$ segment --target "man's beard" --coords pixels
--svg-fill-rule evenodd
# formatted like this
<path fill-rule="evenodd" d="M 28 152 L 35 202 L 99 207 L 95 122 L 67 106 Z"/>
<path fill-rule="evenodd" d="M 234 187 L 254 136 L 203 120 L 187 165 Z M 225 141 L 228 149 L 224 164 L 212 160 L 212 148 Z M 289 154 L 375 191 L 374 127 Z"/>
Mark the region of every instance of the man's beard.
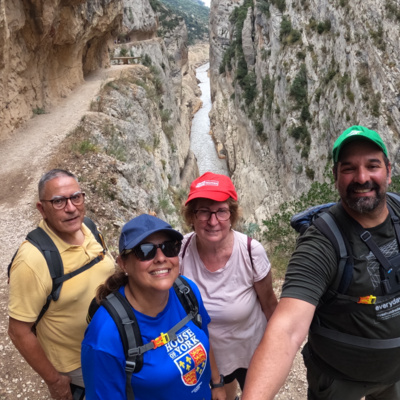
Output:
<path fill-rule="evenodd" d="M 382 201 L 385 201 L 387 187 L 383 188 L 374 182 L 367 182 L 361 185 L 362 184 L 352 183 L 348 185 L 346 192 L 346 197 L 342 198 L 342 201 L 352 210 L 360 214 L 372 212 L 380 205 Z M 359 197 L 353 198 L 352 196 L 356 190 L 364 190 L 366 189 L 370 189 L 374 190 L 376 195 L 373 197 L 365 196 L 367 197 Z"/>

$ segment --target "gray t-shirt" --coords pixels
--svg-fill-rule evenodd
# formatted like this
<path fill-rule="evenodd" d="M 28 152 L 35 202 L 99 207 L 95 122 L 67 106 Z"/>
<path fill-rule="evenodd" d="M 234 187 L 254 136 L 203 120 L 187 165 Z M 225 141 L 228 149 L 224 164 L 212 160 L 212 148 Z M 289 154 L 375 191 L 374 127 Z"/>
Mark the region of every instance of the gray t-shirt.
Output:
<path fill-rule="evenodd" d="M 400 291 L 390 295 L 382 296 L 380 281 L 379 264 L 374 255 L 356 232 L 353 220 L 347 215 L 341 207 L 334 206 L 331 210 L 347 238 L 352 249 L 354 260 L 353 279 L 346 294 L 353 297 L 377 296 L 377 303 L 366 305 L 347 300 L 336 300 L 336 311 L 321 307 L 322 303 L 327 300 L 327 292 L 336 277 L 338 260 L 333 246 L 327 238 L 314 227 L 309 228 L 299 239 L 294 253 L 289 264 L 281 297 L 301 299 L 318 307 L 316 313 L 320 326 L 355 336 L 372 339 L 388 339 L 400 337 Z M 311 333 L 309 339 L 310 349 L 323 368 L 329 372 L 349 379 L 373 382 L 392 382 L 400 379 L 400 364 L 397 360 L 400 355 L 400 348 L 379 350 L 345 344 Z M 398 246 L 392 221 L 389 215 L 383 223 L 369 230 L 374 240 L 384 255 L 388 258 L 398 253 Z M 400 207 L 392 205 L 396 214 L 400 216 Z"/>

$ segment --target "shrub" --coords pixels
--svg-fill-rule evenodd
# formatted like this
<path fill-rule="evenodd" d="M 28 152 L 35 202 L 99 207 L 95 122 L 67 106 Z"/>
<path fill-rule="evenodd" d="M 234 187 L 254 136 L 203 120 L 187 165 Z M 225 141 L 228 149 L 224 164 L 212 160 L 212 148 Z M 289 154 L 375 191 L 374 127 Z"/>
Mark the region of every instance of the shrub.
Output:
<path fill-rule="evenodd" d="M 375 117 L 379 117 L 380 115 L 380 108 L 381 94 L 378 92 L 372 96 L 371 105 L 371 114 Z"/>
<path fill-rule="evenodd" d="M 306 56 L 306 53 L 302 51 L 298 51 L 300 52 L 297 52 L 296 57 L 300 60 L 305 60 Z"/>
<path fill-rule="evenodd" d="M 120 55 L 122 57 L 123 57 L 127 56 L 129 51 L 128 50 L 124 45 L 120 50 L 119 56 Z"/>
<path fill-rule="evenodd" d="M 281 40 L 285 37 L 289 35 L 292 30 L 292 26 L 291 22 L 288 18 L 287 16 L 283 16 L 281 23 L 280 30 L 280 38 Z"/>
<path fill-rule="evenodd" d="M 346 95 L 350 102 L 353 103 L 355 102 L 355 97 L 353 92 L 349 89 L 346 93 Z"/>
<path fill-rule="evenodd" d="M 302 122 L 311 121 L 311 115 L 309 111 L 309 106 L 310 105 L 306 104 L 302 107 L 302 109 L 300 117 L 302 121 Z"/>
<path fill-rule="evenodd" d="M 261 121 L 255 121 L 255 126 L 256 134 L 261 137 L 263 136 L 264 125 L 263 124 Z"/>
<path fill-rule="evenodd" d="M 275 5 L 282 14 L 284 12 L 286 7 L 286 3 L 285 0 L 271 0 L 271 3 Z"/>
<path fill-rule="evenodd" d="M 322 93 L 322 90 L 323 89 L 319 88 L 315 91 L 315 100 L 317 103 L 321 100 L 320 99 Z"/>
<path fill-rule="evenodd" d="M 298 106 L 300 106 L 304 105 L 307 101 L 307 76 L 306 65 L 303 63 L 300 68 L 300 70 L 296 76 L 290 88 L 290 95 L 296 99 Z"/>
<path fill-rule="evenodd" d="M 84 155 L 91 152 L 96 153 L 98 152 L 98 150 L 97 146 L 93 143 L 91 143 L 87 138 L 79 143 L 78 144 L 76 148 L 79 152 L 80 154 Z"/>
<path fill-rule="evenodd" d="M 44 108 L 37 107 L 37 108 L 32 109 L 33 114 L 38 115 L 44 114 L 46 113 Z"/>
<path fill-rule="evenodd" d="M 269 2 L 265 0 L 257 0 L 257 8 L 263 13 L 264 13 L 267 18 L 270 18 L 270 9 L 269 11 L 270 6 Z"/>
<path fill-rule="evenodd" d="M 310 190 L 297 198 L 289 202 L 282 203 L 276 213 L 269 219 L 263 220 L 263 224 L 266 230 L 263 235 L 268 244 L 269 250 L 268 252 L 272 259 L 281 259 L 288 260 L 295 246 L 297 235 L 296 231 L 290 226 L 290 220 L 293 215 L 311 206 L 318 204 L 322 204 L 335 201 L 337 200 L 337 193 L 334 187 L 332 176 L 328 182 L 321 183 L 314 181 L 311 185 Z"/>
<path fill-rule="evenodd" d="M 256 80 L 256 76 L 254 72 L 250 73 L 244 77 L 243 81 L 244 97 L 246 105 L 247 105 L 251 104 L 256 97 L 257 93 Z"/>
<path fill-rule="evenodd" d="M 288 37 L 288 41 L 290 44 L 294 44 L 295 43 L 301 39 L 301 32 L 297 30 L 293 29 L 290 33 Z"/>
<path fill-rule="evenodd" d="M 315 176 L 315 171 L 307 166 L 306 169 L 306 175 L 309 179 L 314 180 Z"/>

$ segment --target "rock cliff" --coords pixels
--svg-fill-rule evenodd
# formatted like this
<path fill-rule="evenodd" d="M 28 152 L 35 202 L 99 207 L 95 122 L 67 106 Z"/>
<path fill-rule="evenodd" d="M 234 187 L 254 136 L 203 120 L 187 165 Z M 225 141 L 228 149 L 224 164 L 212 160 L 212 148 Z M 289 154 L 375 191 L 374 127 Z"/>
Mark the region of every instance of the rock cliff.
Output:
<path fill-rule="evenodd" d="M 123 17 L 123 2 L 114 0 L 76 0 L 72 1 L 58 0 L 52 2 L 41 0 L 18 0 L 12 1 L 0 0 L 0 7 L 0 88 L 0 115 L 1 127 L 0 140 L 10 135 L 12 131 L 34 114 L 46 112 L 57 99 L 68 95 L 72 89 L 83 80 L 86 74 L 100 67 L 109 66 L 109 45 L 118 32 Z"/>
<path fill-rule="evenodd" d="M 212 0 L 210 18 L 210 53 L 212 93 L 214 101 L 211 117 L 211 125 L 216 141 L 224 145 L 231 173 L 247 218 L 258 222 L 275 212 L 280 203 L 297 197 L 308 190 L 313 180 L 324 181 L 324 171 L 331 165 L 330 150 L 336 137 L 349 126 L 359 124 L 375 129 L 383 136 L 388 146 L 395 173 L 398 174 L 400 118 L 400 49 L 398 45 L 400 12 L 396 2 L 389 0 L 341 0 L 337 1 L 299 0 L 292 1 L 278 0 Z"/>
<path fill-rule="evenodd" d="M 44 170 L 55 166 L 70 169 L 78 175 L 89 195 L 88 209 L 111 230 L 116 229 L 110 237 L 117 238 L 120 225 L 133 216 L 145 212 L 154 212 L 176 226 L 180 226 L 179 207 L 187 187 L 198 174 L 197 162 L 190 149 L 190 127 L 193 114 L 199 107 L 199 93 L 193 65 L 206 56 L 208 45 L 197 46 L 190 65 L 187 42 L 187 29 L 183 19 L 174 17 L 168 10 L 168 21 L 164 25 L 159 13 L 166 7 L 157 2 L 157 10 L 153 9 L 148 0 L 99 1 L 56 1 L 50 6 L 44 2 L 23 0 L 12 3 L 0 0 L 1 30 L 0 49 L 2 53 L 0 68 L 2 127 L 3 140 L 12 135 L 13 131 L 36 113 L 50 112 L 61 97 L 67 96 L 72 89 L 83 81 L 90 71 L 107 67 L 109 78 L 91 104 L 90 110 L 65 140 L 60 151 Z M 118 65 L 113 58 L 121 56 L 131 57 L 128 65 Z M 29 168 L 25 168 L 24 175 L 29 175 Z"/>
<path fill-rule="evenodd" d="M 141 34 L 142 27 L 124 26 L 124 34 L 119 34 L 117 41 L 112 47 L 111 58 L 120 56 L 135 57 L 128 65 L 115 65 L 118 61 L 112 60 L 110 77 L 92 103 L 90 110 L 66 140 L 52 162 L 52 166 L 56 165 L 71 169 L 82 181 L 89 198 L 88 210 L 102 226 L 112 249 L 122 224 L 134 216 L 144 212 L 154 213 L 181 229 L 180 206 L 186 193 L 185 189 L 198 174 L 197 162 L 190 149 L 190 127 L 193 114 L 198 107 L 199 91 L 195 75 L 194 64 L 199 60 L 204 61 L 204 54 L 208 53 L 208 45 L 197 45 L 190 64 L 187 43 L 187 29 L 182 19 L 170 27 L 163 27 L 164 37 L 159 37 L 146 27 L 160 29 L 158 15 L 149 13 Z"/>

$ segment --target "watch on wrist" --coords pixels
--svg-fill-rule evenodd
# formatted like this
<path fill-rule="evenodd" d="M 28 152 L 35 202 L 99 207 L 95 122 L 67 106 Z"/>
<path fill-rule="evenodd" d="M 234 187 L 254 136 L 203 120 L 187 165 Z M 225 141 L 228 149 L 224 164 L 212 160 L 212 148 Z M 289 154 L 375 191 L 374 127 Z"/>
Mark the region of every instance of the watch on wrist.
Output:
<path fill-rule="evenodd" d="M 219 383 L 214 383 L 211 378 L 210 383 L 210 385 L 211 389 L 223 387 L 225 383 L 224 382 L 224 376 L 222 375 L 220 375 L 220 379 Z"/>

